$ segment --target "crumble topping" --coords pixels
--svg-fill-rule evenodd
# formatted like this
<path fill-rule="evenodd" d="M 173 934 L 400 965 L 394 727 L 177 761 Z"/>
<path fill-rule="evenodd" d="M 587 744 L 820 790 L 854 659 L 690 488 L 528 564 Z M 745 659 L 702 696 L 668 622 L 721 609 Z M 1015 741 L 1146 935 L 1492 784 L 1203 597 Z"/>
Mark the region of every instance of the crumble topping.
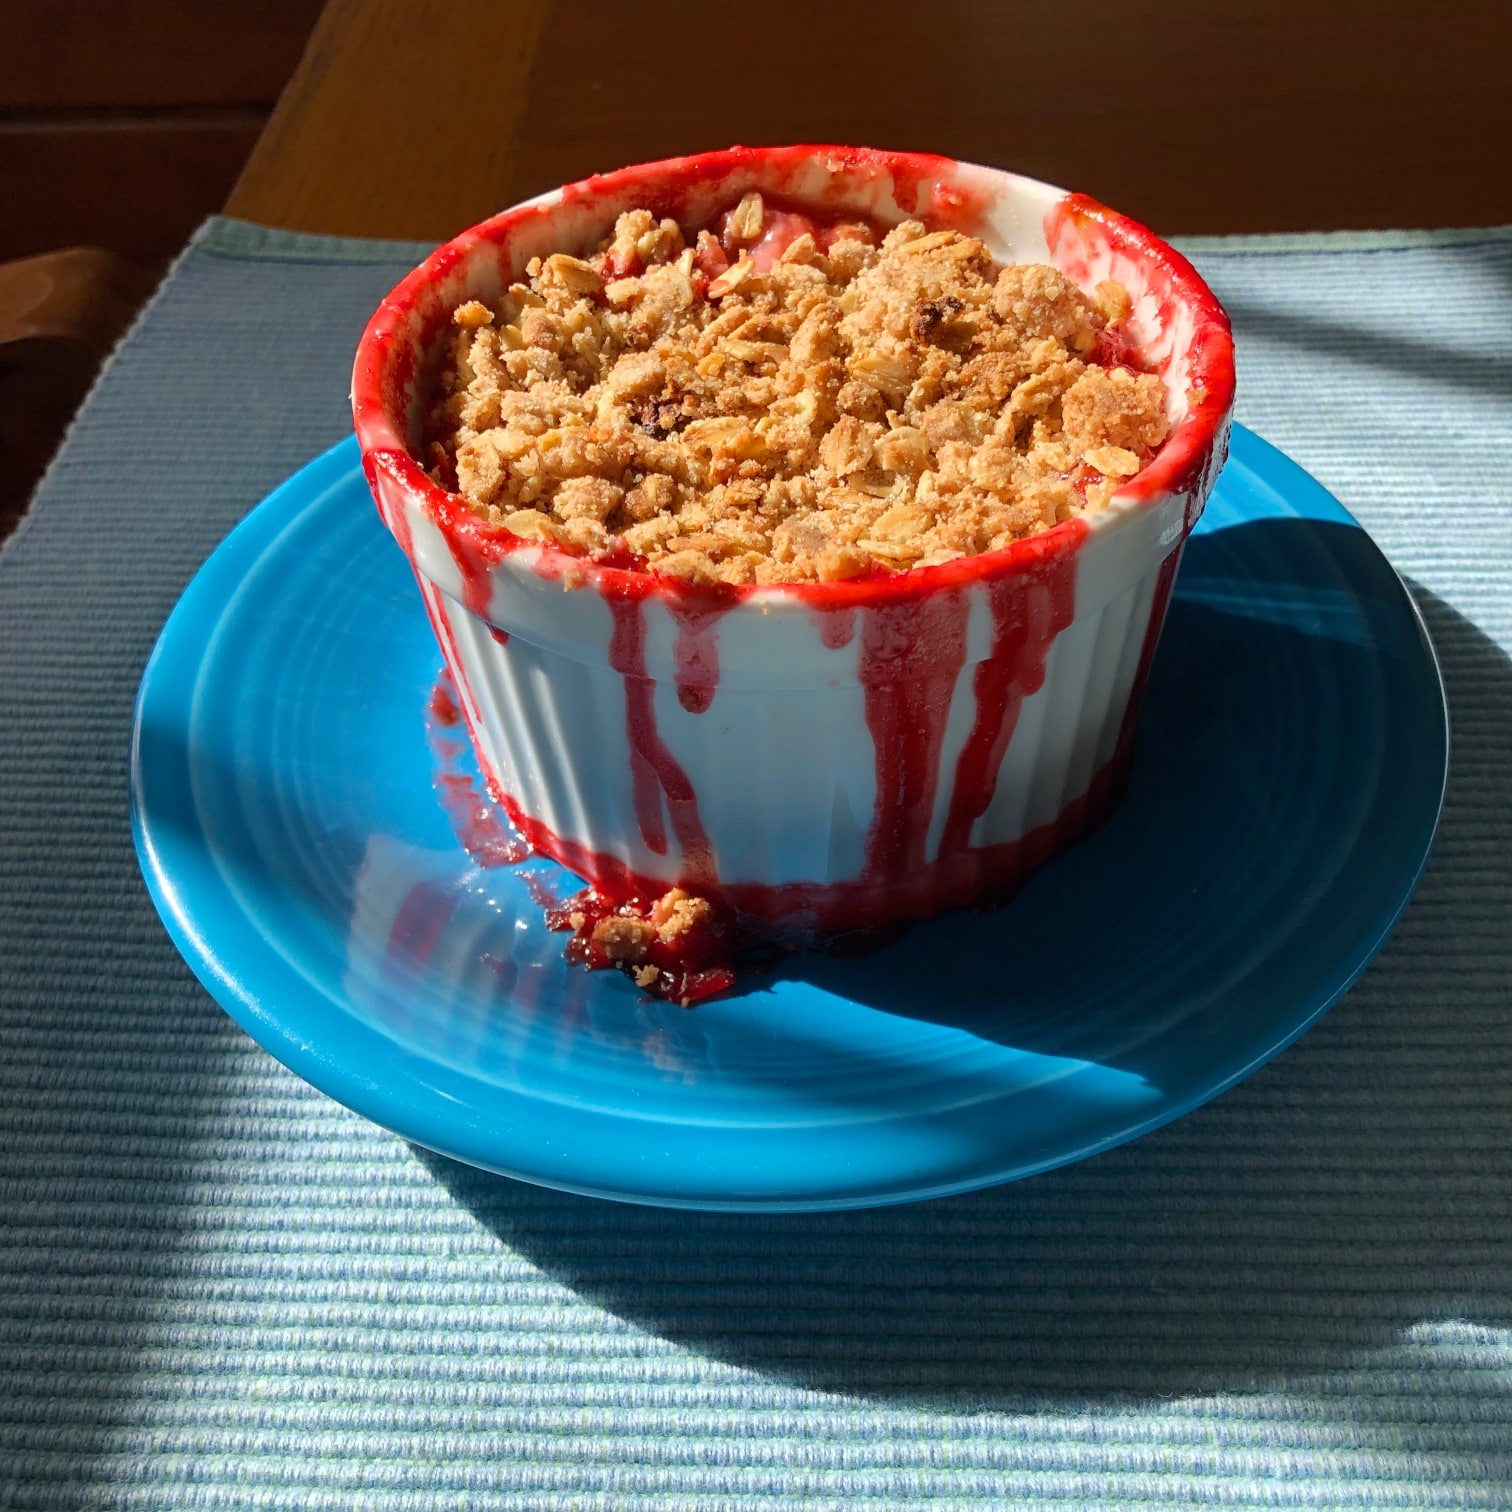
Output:
<path fill-rule="evenodd" d="M 996 263 L 980 239 L 910 220 L 885 232 L 854 220 L 826 224 L 749 195 L 691 240 L 676 222 L 629 210 L 593 256 L 536 258 L 495 308 L 473 300 L 454 311 L 450 348 L 426 425 L 424 460 L 435 480 L 517 535 L 590 555 L 632 558 L 697 585 L 835 581 L 930 565 L 1000 547 L 1099 506 L 1149 459 L 1169 431 L 1162 381 L 1129 365 L 1123 327 L 1131 304 L 1123 286 L 1105 281 L 1090 299 L 1049 265 Z"/>
<path fill-rule="evenodd" d="M 617 903 L 588 888 L 547 912 L 548 927 L 573 934 L 567 950 L 568 958 L 594 969 L 617 968 L 649 994 L 688 1006 L 727 989 L 736 979 L 730 963 L 731 947 L 729 923 L 709 900 L 675 886 L 653 901 L 632 899 Z"/>

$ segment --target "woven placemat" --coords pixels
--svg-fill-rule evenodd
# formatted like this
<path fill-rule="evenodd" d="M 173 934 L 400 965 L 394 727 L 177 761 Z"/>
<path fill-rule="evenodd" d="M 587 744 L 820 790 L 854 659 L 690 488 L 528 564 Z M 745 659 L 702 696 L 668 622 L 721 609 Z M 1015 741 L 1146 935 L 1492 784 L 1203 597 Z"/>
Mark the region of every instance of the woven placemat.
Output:
<path fill-rule="evenodd" d="M 134 687 L 163 620 L 200 561 L 273 485 L 346 432 L 349 357 L 367 313 L 423 248 L 296 237 L 218 219 L 205 227 L 107 368 L 0 566 L 0 1507 L 41 1508 L 518 1508 L 1481 1507 L 1512 1507 L 1512 412 L 1512 232 L 1193 241 L 1189 248 L 1236 318 L 1242 420 L 1311 470 L 1361 519 L 1412 584 L 1441 654 L 1453 712 L 1454 762 L 1442 834 L 1420 892 L 1381 958 L 1328 1018 L 1280 1059 L 1209 1107 L 1134 1145 L 1017 1185 L 932 1204 L 822 1217 L 697 1216 L 598 1203 L 492 1178 L 423 1153 L 341 1109 L 282 1069 L 222 1015 L 174 953 L 139 882 L 126 815 L 126 754 Z"/>

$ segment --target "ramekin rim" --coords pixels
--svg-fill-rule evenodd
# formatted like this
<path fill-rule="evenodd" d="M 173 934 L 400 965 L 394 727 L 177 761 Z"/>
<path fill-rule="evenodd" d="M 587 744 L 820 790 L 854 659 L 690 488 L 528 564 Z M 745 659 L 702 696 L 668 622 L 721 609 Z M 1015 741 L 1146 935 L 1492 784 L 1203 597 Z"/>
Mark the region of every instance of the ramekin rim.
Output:
<path fill-rule="evenodd" d="M 536 571 L 615 596 L 779 601 L 799 597 L 809 608 L 860 608 L 1014 574 L 1095 530 L 1100 534 L 1191 486 L 1223 438 L 1232 407 L 1235 382 L 1231 326 L 1222 306 L 1188 259 L 1147 227 L 1089 197 L 1014 172 L 933 154 L 822 144 L 728 148 L 638 163 L 564 185 L 506 208 L 458 233 L 429 254 L 384 297 L 364 328 L 355 356 L 351 396 L 354 426 L 367 474 L 385 470 L 449 539 L 458 528 L 495 549 L 501 559 L 525 551 Z M 961 168 L 1060 196 L 1049 215 L 1100 224 L 1119 248 L 1162 273 L 1193 315 L 1189 393 L 1200 394 L 1147 467 L 1117 491 L 1097 516 L 1080 515 L 999 549 L 883 576 L 829 583 L 783 583 L 746 587 L 693 587 L 670 575 L 595 561 L 552 544 L 527 541 L 475 514 L 462 498 L 435 484 L 419 463 L 384 399 L 384 385 L 417 302 L 426 290 L 487 244 L 503 239 L 533 216 L 542 216 L 576 198 L 603 194 L 642 178 L 728 174 L 745 165 L 816 155 L 847 166 L 883 168 L 895 175 L 939 178 Z"/>

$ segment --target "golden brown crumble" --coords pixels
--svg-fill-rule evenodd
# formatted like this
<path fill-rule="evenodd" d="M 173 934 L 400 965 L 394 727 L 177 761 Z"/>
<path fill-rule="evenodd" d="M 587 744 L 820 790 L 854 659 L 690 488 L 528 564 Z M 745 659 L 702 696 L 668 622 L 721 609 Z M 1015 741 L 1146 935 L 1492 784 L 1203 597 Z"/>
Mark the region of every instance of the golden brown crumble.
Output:
<path fill-rule="evenodd" d="M 632 209 L 593 256 L 535 258 L 495 309 L 475 300 L 455 311 L 450 351 L 427 422 L 425 459 L 435 479 L 514 534 L 584 553 L 633 553 L 653 568 L 700 584 L 832 581 L 932 564 L 997 548 L 1106 501 L 1166 437 L 1165 391 L 1159 377 L 1102 361 L 1130 307 L 1124 288 L 1104 282 L 1090 299 L 1048 265 L 997 265 L 980 239 L 907 221 L 877 239 L 863 224 L 798 232 L 775 257 L 766 228 L 794 221 L 752 192 L 722 218 L 723 242 L 705 229 L 690 244 L 678 224 Z M 605 952 L 634 950 L 628 935 L 604 941 Z"/>
<path fill-rule="evenodd" d="M 611 963 L 642 963 L 657 945 L 674 947 L 700 929 L 708 929 L 714 921 L 714 907 L 707 899 L 674 887 L 655 901 L 645 915 L 622 912 L 598 919 L 587 933 L 591 946 Z M 567 920 L 576 931 L 583 931 L 587 916 L 574 914 Z"/>

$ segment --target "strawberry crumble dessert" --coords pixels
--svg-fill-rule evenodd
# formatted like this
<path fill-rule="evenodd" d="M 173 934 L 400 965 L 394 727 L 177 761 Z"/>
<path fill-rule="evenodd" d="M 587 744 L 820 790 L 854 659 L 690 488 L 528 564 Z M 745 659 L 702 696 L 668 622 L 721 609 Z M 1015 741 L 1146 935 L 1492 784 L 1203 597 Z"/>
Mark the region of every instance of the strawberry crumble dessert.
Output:
<path fill-rule="evenodd" d="M 461 232 L 398 283 L 368 322 L 353 367 L 353 413 L 365 471 L 382 519 L 409 560 L 478 769 L 464 810 L 508 818 L 513 838 L 482 849 L 488 866 L 519 850 L 557 862 L 586 885 L 568 898 L 523 875 L 574 960 L 618 969 L 651 995 L 689 1004 L 733 985 L 733 964 L 818 946 L 849 950 L 946 911 L 1002 899 L 1111 812 L 1126 786 L 1140 711 L 1183 550 L 1223 465 L 1235 385 L 1228 317 L 1189 262 L 1146 228 L 1089 198 L 1003 171 L 927 154 L 802 144 L 718 151 L 621 168 L 534 198 Z"/>
<path fill-rule="evenodd" d="M 1149 460 L 1170 429 L 1162 379 L 1135 367 L 1125 329 L 1131 301 L 1122 284 L 1103 280 L 1089 297 L 1048 264 L 996 262 L 980 238 L 909 219 L 891 228 L 800 213 L 750 192 L 696 233 L 642 208 L 625 211 L 594 254 L 537 257 L 495 306 L 472 299 L 454 310 L 450 346 L 425 424 L 423 458 L 432 479 L 517 536 L 710 589 L 868 579 L 996 550 L 1103 504 Z M 615 924 L 610 958 L 635 958 L 625 928 Z"/>

